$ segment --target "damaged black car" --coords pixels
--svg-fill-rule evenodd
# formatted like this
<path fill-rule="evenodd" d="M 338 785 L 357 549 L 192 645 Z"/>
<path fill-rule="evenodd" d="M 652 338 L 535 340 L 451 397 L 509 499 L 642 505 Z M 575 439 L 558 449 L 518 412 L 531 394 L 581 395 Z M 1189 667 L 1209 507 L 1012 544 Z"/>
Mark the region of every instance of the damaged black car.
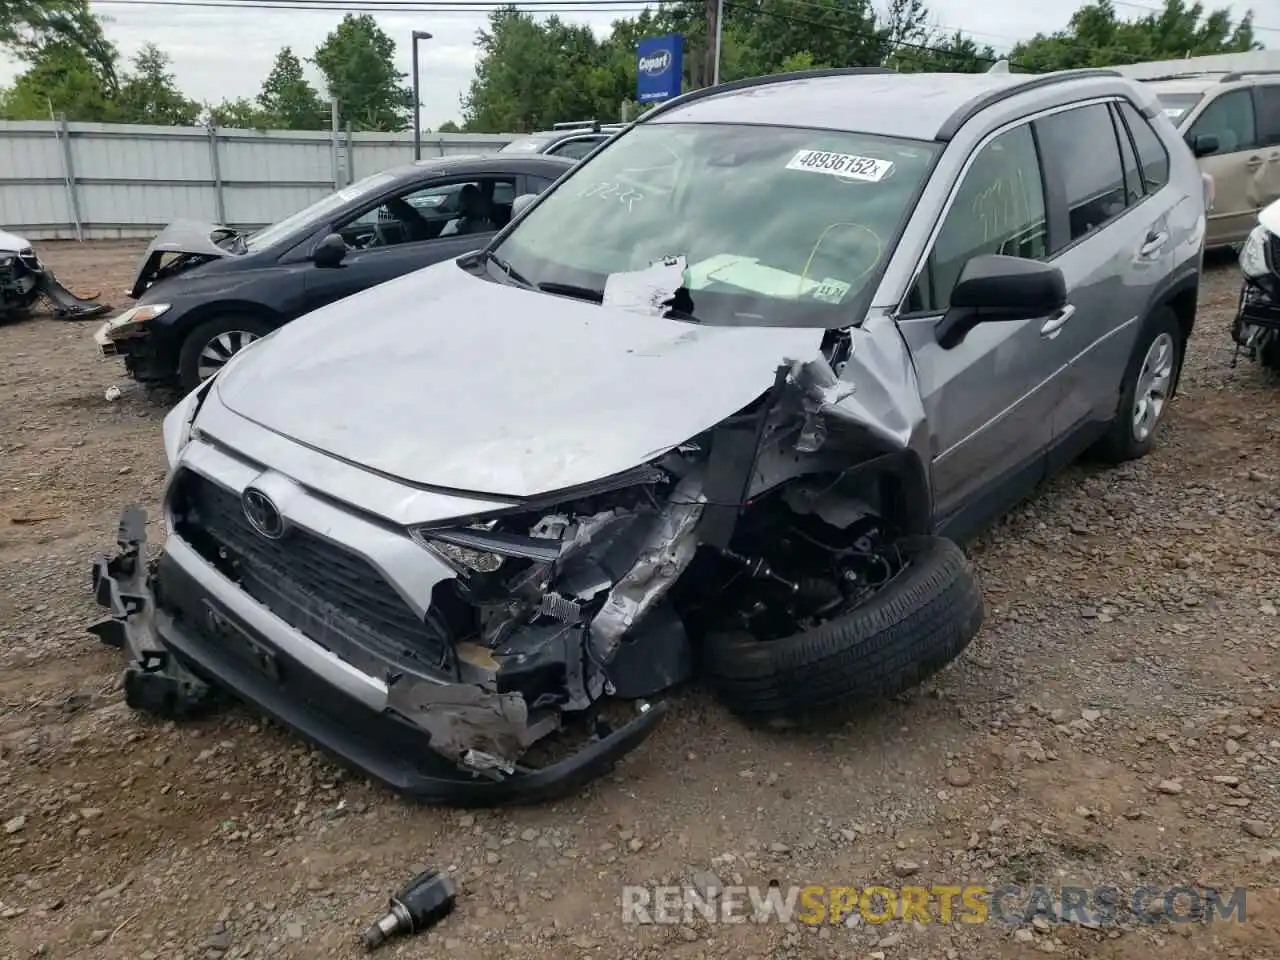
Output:
<path fill-rule="evenodd" d="M 957 658 L 978 632 L 985 612 L 975 569 L 959 546 L 1085 445 L 1116 462 L 1146 454 L 1178 369 L 1172 307 L 1196 296 L 1204 223 L 1202 184 L 1190 153 L 1174 154 L 1167 193 L 1151 197 L 1144 215 L 1165 216 L 1178 268 L 1143 272 L 1163 297 L 1147 323 L 1132 323 L 1129 302 L 1093 312 L 1058 337 L 1073 312 L 1062 267 L 1035 256 L 1036 211 L 1020 213 L 1001 189 L 1041 177 L 1033 139 L 990 140 L 1017 115 L 1104 96 L 1125 99 L 1145 124 L 1158 115 L 1131 83 L 1095 72 L 1055 79 L 829 72 L 713 87 L 656 107 L 538 198 L 516 198 L 514 221 L 483 250 L 415 272 L 318 311 L 243 350 L 167 415 L 163 552 L 148 562 L 142 512 L 125 510 L 116 555 L 96 561 L 93 584 L 108 615 L 93 632 L 126 653 L 128 702 L 169 716 L 191 714 L 230 690 L 368 775 L 423 799 L 462 804 L 541 799 L 576 789 L 644 741 L 665 711 L 664 693 L 699 678 L 748 720 L 799 719 L 904 692 Z M 1085 335 L 1106 344 L 1085 378 L 1064 374 Z M 795 103 L 830 107 L 821 125 L 794 117 Z M 1047 231 L 1068 236 L 1073 214 L 1054 206 Z M 1005 90 L 992 108 L 975 110 L 995 85 Z M 1107 232 L 1097 231 L 1083 249 L 1105 251 Z"/>
<path fill-rule="evenodd" d="M 101 325 L 94 337 L 102 356 L 122 359 L 131 378 L 147 386 L 190 390 L 217 371 L 243 347 L 308 312 L 403 274 L 483 246 L 510 218 L 515 196 L 540 192 L 574 164 L 562 157 L 501 155 L 435 158 L 369 175 L 258 231 L 244 232 L 224 225 L 184 220 L 174 222 L 154 238 L 141 257 L 129 294 L 137 303 Z"/>

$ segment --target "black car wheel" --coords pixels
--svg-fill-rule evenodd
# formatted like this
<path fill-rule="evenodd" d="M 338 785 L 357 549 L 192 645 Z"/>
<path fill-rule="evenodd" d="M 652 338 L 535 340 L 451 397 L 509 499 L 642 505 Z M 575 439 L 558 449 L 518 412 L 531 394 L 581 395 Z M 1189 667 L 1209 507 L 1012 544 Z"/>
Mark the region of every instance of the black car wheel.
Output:
<path fill-rule="evenodd" d="M 844 709 L 900 693 L 928 678 L 958 656 L 980 630 L 984 611 L 982 595 L 973 566 L 955 542 L 937 537 L 910 537 L 894 544 L 905 562 L 902 571 L 867 600 L 801 633 L 773 640 L 761 640 L 744 632 L 710 633 L 705 639 L 705 675 L 730 710 L 754 720 L 784 719 Z"/>
<path fill-rule="evenodd" d="M 273 326 L 260 318 L 242 314 L 215 317 L 200 324 L 187 335 L 180 350 L 178 369 L 180 386 L 184 392 L 192 390 L 207 378 L 215 374 L 237 353 L 249 344 L 271 332 Z"/>

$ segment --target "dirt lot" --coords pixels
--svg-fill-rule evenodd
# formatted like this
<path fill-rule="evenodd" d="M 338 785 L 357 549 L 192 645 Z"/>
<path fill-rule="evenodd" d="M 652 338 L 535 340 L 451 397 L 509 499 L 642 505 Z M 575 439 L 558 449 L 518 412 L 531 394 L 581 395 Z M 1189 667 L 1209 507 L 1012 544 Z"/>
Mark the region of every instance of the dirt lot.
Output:
<path fill-rule="evenodd" d="M 666 724 L 614 774 L 573 800 L 538 809 L 466 814 L 413 806 L 343 771 L 243 709 L 179 728 L 132 715 L 119 701 L 117 657 L 82 631 L 98 615 L 87 594 L 90 553 L 109 548 L 120 504 L 137 499 L 154 508 L 164 471 L 158 431 L 164 409 L 129 387 L 115 403 L 103 398 L 121 371 L 96 357 L 89 325 L 38 318 L 0 330 L 0 736 L 0 957 L 166 958 L 356 956 L 355 935 L 420 862 L 453 870 L 463 890 L 456 914 L 429 935 L 384 948 L 386 956 L 895 958 L 1062 957 L 1280 957 L 1277 828 L 1280 823 L 1280 631 L 1280 385 L 1250 363 L 1232 370 L 1225 327 L 1237 288 L 1231 264 L 1212 270 L 1182 386 L 1156 453 L 1112 473 L 1077 466 L 975 548 L 989 608 L 985 632 L 956 665 L 917 693 L 830 732 L 748 731 L 701 691 L 679 694 Z M 727 884 L 1113 885 L 1123 891 L 1182 884 L 1249 888 L 1245 923 L 991 924 L 708 925 L 624 926 L 620 908 L 623 884 L 685 883 L 694 871 L 713 871 Z M 45 245 L 42 250 L 76 291 L 119 299 L 139 249 L 130 245 Z"/>

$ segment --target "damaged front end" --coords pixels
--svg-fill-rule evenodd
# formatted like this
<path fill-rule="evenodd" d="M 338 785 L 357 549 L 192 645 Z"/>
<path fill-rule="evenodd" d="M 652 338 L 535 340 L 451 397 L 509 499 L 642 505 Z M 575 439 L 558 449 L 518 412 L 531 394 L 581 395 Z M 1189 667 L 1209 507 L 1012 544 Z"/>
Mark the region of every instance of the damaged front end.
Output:
<path fill-rule="evenodd" d="M 183 465 L 176 440 L 169 459 L 177 464 L 166 499 L 171 535 L 163 557 L 148 574 L 141 559 L 142 521 L 127 512 L 116 559 L 95 564 L 95 591 L 112 615 L 93 632 L 131 655 L 125 690 L 133 706 L 182 714 L 205 704 L 216 686 L 234 691 L 363 770 L 400 790 L 447 803 L 532 801 L 567 792 L 605 772 L 652 731 L 666 706 L 651 699 L 694 677 L 698 639 L 712 630 L 745 629 L 766 637 L 801 629 L 838 605 L 857 602 L 897 575 L 892 536 L 929 532 L 929 492 L 919 452 L 923 419 L 909 359 L 892 325 L 829 333 L 819 358 L 779 363 L 773 385 L 746 408 L 628 472 L 471 516 L 409 526 L 400 534 L 439 568 L 424 614 L 415 613 L 377 571 L 292 507 L 305 492 L 285 476 L 263 474 L 234 493 Z M 619 700 L 639 704 L 614 727 Z"/>
<path fill-rule="evenodd" d="M 41 300 L 46 301 L 54 316 L 60 319 L 76 320 L 96 317 L 108 311 L 110 307 L 91 298 L 78 297 L 59 282 L 51 269 L 39 258 L 34 249 L 24 238 L 0 231 L 0 315 L 25 315 Z"/>

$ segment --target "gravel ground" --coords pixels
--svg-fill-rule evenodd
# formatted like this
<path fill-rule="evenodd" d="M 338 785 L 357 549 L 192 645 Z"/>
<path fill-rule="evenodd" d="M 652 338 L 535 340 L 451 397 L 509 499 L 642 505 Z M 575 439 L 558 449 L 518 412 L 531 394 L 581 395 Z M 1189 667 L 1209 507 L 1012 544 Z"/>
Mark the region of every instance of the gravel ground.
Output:
<path fill-rule="evenodd" d="M 0 329 L 0 711 L 0 957 L 169 958 L 357 956 L 354 937 L 418 863 L 450 869 L 462 888 L 457 912 L 429 934 L 382 948 L 385 956 L 554 957 L 982 958 L 1036 956 L 1155 958 L 1280 956 L 1280 896 L 1276 896 L 1280 717 L 1277 689 L 1280 528 L 1280 384 L 1251 363 L 1232 369 L 1226 329 L 1238 278 L 1229 262 L 1211 269 L 1180 395 L 1152 456 L 1112 472 L 1075 466 L 975 546 L 988 606 L 987 627 L 960 661 L 922 689 L 831 731 L 749 731 L 700 690 L 678 695 L 666 723 L 611 776 L 571 800 L 536 809 L 467 813 L 414 806 L 341 770 L 243 708 L 176 728 L 131 714 L 120 701 L 117 658 L 82 631 L 98 615 L 87 594 L 90 553 L 110 548 L 120 504 L 135 499 L 154 507 L 164 473 L 159 433 L 163 408 L 128 386 L 114 403 L 103 397 L 122 372 L 96 356 L 89 325 L 37 318 Z M 726 883 L 1076 885 L 1249 887 L 1246 922 L 1026 926 L 904 923 L 821 926 L 690 924 L 643 927 L 621 923 L 621 885 L 705 880 L 710 871 Z M 120 300 L 140 248 L 129 244 L 44 244 L 42 251 L 74 290 Z"/>

